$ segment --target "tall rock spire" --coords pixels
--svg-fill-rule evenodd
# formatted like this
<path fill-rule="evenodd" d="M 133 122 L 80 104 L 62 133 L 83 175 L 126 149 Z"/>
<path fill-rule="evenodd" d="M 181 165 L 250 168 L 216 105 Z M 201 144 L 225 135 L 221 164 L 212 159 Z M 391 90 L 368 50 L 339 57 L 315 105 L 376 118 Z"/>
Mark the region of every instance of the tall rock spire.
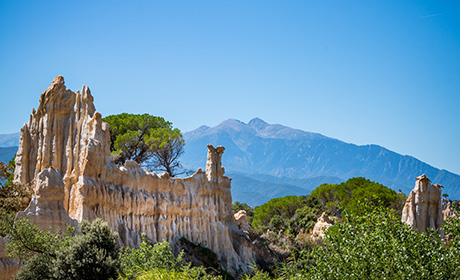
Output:
<path fill-rule="evenodd" d="M 428 228 L 439 230 L 443 224 L 443 217 L 441 199 L 441 190 L 442 186 L 438 184 L 432 185 L 430 180 L 424 174 L 416 178 L 417 180 L 414 188 L 407 199 L 402 212 L 402 221 L 420 232 L 426 232 Z"/>

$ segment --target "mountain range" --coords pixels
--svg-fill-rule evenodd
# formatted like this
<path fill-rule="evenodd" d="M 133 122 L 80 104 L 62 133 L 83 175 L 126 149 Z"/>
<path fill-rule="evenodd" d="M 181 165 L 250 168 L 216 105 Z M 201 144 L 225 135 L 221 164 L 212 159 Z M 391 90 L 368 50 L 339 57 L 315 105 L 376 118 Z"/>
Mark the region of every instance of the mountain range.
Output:
<path fill-rule="evenodd" d="M 20 133 L 14 133 L 12 134 L 0 134 L 0 162 L 8 163 L 15 155 L 17 152 L 19 143 L 19 139 Z"/>
<path fill-rule="evenodd" d="M 451 199 L 460 199 L 460 176 L 445 170 L 440 170 L 411 156 L 401 155 L 377 145 L 357 145 L 348 143 L 316 133 L 308 132 L 276 124 L 269 124 L 256 117 L 246 124 L 234 119 L 227 120 L 214 127 L 202 126 L 192 131 L 184 133 L 185 149 L 181 161 L 185 168 L 192 170 L 206 167 L 206 144 L 221 145 L 226 148 L 222 162 L 227 174 L 232 180 L 232 192 L 233 200 L 247 203 L 252 206 L 260 205 L 273 198 L 289 195 L 306 195 L 321 183 L 339 183 L 353 177 L 364 177 L 407 194 L 414 188 L 415 177 L 424 174 L 434 182 L 444 186 L 443 193 L 447 193 Z M 8 162 L 16 154 L 20 133 L 0 135 L 0 161 Z"/>
<path fill-rule="evenodd" d="M 251 205 L 257 205 L 266 201 L 271 198 L 290 194 L 305 195 L 321 183 L 338 183 L 353 177 L 365 177 L 389 187 L 397 191 L 401 191 L 407 194 L 413 189 L 415 182 L 415 177 L 425 173 L 434 182 L 444 186 L 443 193 L 448 193 L 450 198 L 460 198 L 460 176 L 445 170 L 440 170 L 411 156 L 401 155 L 377 145 L 357 145 L 348 143 L 319 134 L 291 128 L 277 124 L 269 124 L 258 118 L 254 118 L 246 124 L 234 119 L 227 120 L 214 127 L 202 126 L 195 130 L 183 134 L 186 141 L 185 152 L 182 158 L 183 165 L 194 170 L 205 165 L 206 144 L 221 145 L 226 148 L 223 157 L 223 165 L 230 177 L 234 178 L 232 184 L 232 193 L 234 201 L 246 202 Z"/>

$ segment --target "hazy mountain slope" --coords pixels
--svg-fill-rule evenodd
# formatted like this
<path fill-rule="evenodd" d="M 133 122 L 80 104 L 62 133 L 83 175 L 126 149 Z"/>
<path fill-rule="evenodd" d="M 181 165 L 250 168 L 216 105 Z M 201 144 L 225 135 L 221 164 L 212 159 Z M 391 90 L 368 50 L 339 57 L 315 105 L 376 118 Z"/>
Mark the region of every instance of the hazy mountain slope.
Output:
<path fill-rule="evenodd" d="M 4 163 L 8 163 L 16 154 L 18 150 L 18 147 L 0 147 L 0 161 L 3 161 Z"/>
<path fill-rule="evenodd" d="M 223 160 L 223 166 L 229 171 L 247 174 L 264 174 L 276 177 L 285 177 L 297 179 L 303 179 L 324 176 L 346 180 L 352 177 L 362 176 L 391 187 L 396 190 L 401 189 L 407 194 L 414 186 L 415 178 L 424 172 L 433 182 L 440 183 L 445 187 L 444 191 L 454 198 L 460 198 L 460 176 L 444 170 L 437 169 L 415 158 L 398 154 L 377 145 L 366 145 L 360 146 L 347 143 L 315 133 L 307 132 L 279 125 L 272 125 L 256 118 L 245 124 L 239 121 L 231 119 L 211 128 L 204 126 L 183 135 L 186 141 L 186 151 L 182 159 L 184 164 L 191 167 L 201 167 L 205 165 L 206 144 L 223 145 L 226 149 Z"/>
<path fill-rule="evenodd" d="M 288 195 L 307 195 L 311 190 L 304 189 L 296 186 L 285 183 L 280 183 L 257 180 L 240 173 L 229 172 L 226 175 L 232 178 L 232 197 L 233 201 L 237 201 L 244 202 L 251 206 L 257 206 L 267 202 L 273 198 Z"/>
<path fill-rule="evenodd" d="M 319 177 L 303 179 L 283 178 L 260 174 L 246 174 L 228 171 L 227 174 L 232 180 L 232 195 L 233 201 L 237 201 L 244 202 L 253 207 L 263 204 L 274 198 L 289 195 L 307 195 L 317 186 L 325 182 L 332 183 L 338 183 L 343 181 L 337 178 L 325 177 Z"/>
<path fill-rule="evenodd" d="M 0 147 L 9 147 L 16 146 L 16 148 L 19 144 L 19 139 L 20 133 L 18 132 L 19 133 L 7 134 L 0 134 Z"/>

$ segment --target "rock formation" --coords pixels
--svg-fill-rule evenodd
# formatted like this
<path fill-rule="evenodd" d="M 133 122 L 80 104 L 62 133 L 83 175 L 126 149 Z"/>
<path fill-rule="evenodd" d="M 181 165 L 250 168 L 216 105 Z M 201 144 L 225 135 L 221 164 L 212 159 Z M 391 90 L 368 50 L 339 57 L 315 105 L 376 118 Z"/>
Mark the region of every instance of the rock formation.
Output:
<path fill-rule="evenodd" d="M 237 227 L 244 231 L 249 231 L 250 227 L 248 220 L 247 213 L 245 210 L 241 210 L 234 214 L 234 215 L 236 222 Z"/>
<path fill-rule="evenodd" d="M 412 190 L 407 199 L 402 212 L 402 221 L 420 232 L 426 232 L 428 227 L 438 231 L 443 224 L 443 216 L 441 198 L 441 190 L 442 186 L 438 184 L 432 185 L 430 180 L 424 174 L 416 178 L 415 188 Z"/>
<path fill-rule="evenodd" d="M 444 198 L 443 198 L 441 204 L 442 202 L 442 208 L 444 220 L 445 222 L 447 219 L 448 218 L 455 218 L 456 216 L 457 209 L 460 209 L 460 201 L 458 200 L 451 200 Z"/>
<path fill-rule="evenodd" d="M 34 195 L 28 208 L 21 215 L 25 215 L 42 228 L 57 227 L 97 218 L 105 219 L 113 229 L 119 233 L 119 244 L 126 246 L 138 246 L 142 232 L 153 242 L 166 240 L 173 246 L 182 236 L 193 242 L 205 245 L 216 253 L 225 269 L 234 275 L 248 272 L 255 256 L 250 244 L 238 227 L 232 211 L 232 201 L 230 189 L 231 179 L 225 176 L 221 161 L 224 148 L 208 146 L 208 159 L 205 173 L 200 170 L 188 178 L 170 178 L 165 174 L 158 174 L 144 170 L 135 162 L 128 161 L 123 167 L 112 164 L 110 156 L 109 126 L 101 120 L 101 115 L 95 112 L 95 108 L 90 90 L 84 85 L 81 92 L 75 93 L 66 89 L 63 77 L 59 76 L 41 96 L 38 109 L 33 111 L 29 122 L 21 130 L 20 142 L 16 160 L 15 182 L 31 186 L 34 190 Z"/>
<path fill-rule="evenodd" d="M 326 229 L 334 224 L 334 221 L 331 220 L 327 214 L 323 212 L 321 216 L 318 218 L 317 222 L 314 226 L 312 232 L 312 237 L 315 238 L 323 238 L 325 234 L 324 231 Z"/>

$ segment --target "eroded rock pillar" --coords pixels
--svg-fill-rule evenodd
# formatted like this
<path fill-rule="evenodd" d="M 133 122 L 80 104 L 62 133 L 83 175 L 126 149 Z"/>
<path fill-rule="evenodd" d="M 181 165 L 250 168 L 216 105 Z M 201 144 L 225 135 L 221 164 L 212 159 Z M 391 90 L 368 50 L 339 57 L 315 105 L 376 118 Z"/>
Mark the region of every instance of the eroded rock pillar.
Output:
<path fill-rule="evenodd" d="M 219 146 L 215 148 L 210 144 L 207 145 L 208 149 L 207 157 L 206 170 L 206 174 L 209 181 L 213 183 L 218 183 L 218 178 L 223 176 L 225 172 L 224 168 L 223 168 L 221 163 L 222 157 L 222 155 L 225 149 L 223 146 Z"/>
<path fill-rule="evenodd" d="M 441 199 L 441 185 L 437 184 L 432 185 L 430 180 L 424 174 L 416 178 L 415 188 L 411 192 L 404 206 L 402 214 L 402 221 L 420 232 L 426 232 L 428 227 L 438 231 L 443 224 L 443 217 Z"/>

